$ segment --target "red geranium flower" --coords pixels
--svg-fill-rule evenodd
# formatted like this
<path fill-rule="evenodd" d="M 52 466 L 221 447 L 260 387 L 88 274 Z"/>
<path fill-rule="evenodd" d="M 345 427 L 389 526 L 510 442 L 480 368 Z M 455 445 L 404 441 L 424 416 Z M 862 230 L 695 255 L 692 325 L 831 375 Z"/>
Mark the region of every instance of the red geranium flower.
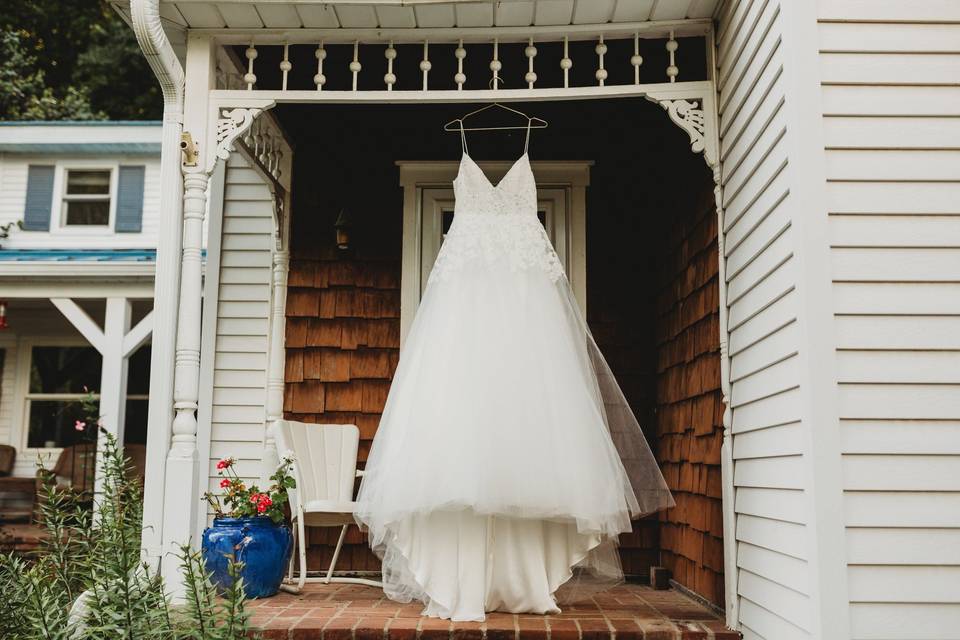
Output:
<path fill-rule="evenodd" d="M 225 478 L 221 480 L 220 485 L 221 488 L 228 488 L 231 482 L 229 479 Z"/>
<path fill-rule="evenodd" d="M 225 458 L 217 462 L 216 469 L 221 470 L 231 467 L 234 463 L 233 458 Z"/>

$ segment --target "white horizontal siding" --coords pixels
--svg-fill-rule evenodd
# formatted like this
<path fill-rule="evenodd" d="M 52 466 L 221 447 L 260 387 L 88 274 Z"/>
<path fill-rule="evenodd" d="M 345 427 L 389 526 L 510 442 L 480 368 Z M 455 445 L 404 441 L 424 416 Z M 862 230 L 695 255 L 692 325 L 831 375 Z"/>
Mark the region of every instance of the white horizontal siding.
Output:
<path fill-rule="evenodd" d="M 272 268 L 273 197 L 260 176 L 252 170 L 240 154 L 231 154 L 226 171 L 221 246 L 213 379 L 209 473 L 209 491 L 219 492 L 215 463 L 223 457 L 232 456 L 238 460 L 237 472 L 240 476 L 254 481 L 259 478 L 265 413 L 267 356 Z"/>
<path fill-rule="evenodd" d="M 717 38 L 721 176 L 723 194 L 733 441 L 739 611 L 741 628 L 745 638 L 787 639 L 812 637 L 807 551 L 804 443 L 800 410 L 796 275 L 790 192 L 792 176 L 786 141 L 788 135 L 781 7 L 778 0 L 745 0 L 728 2 L 720 13 Z"/>
<path fill-rule="evenodd" d="M 822 79 L 831 265 L 833 278 L 847 554 L 852 633 L 855 639 L 939 639 L 956 637 L 960 618 L 960 391 L 960 82 L 960 4 L 935 0 L 906 3 L 883 0 L 819 0 L 819 44 Z"/>
<path fill-rule="evenodd" d="M 159 157 L 145 156 L 102 155 L 92 159 L 88 156 L 32 156 L 17 154 L 0 154 L 0 226 L 23 220 L 26 191 L 28 166 L 32 164 L 56 164 L 59 170 L 64 167 L 102 166 L 111 167 L 122 164 L 145 165 L 142 231 L 137 233 L 115 233 L 112 228 L 96 232 L 85 229 L 79 232 L 68 229 L 57 229 L 55 223 L 49 232 L 25 231 L 14 228 L 3 242 L 4 249 L 51 249 L 66 248 L 115 249 L 124 248 L 139 249 L 156 248 L 159 216 L 160 164 Z M 54 220 L 60 205 L 58 194 L 54 194 L 53 215 Z"/>

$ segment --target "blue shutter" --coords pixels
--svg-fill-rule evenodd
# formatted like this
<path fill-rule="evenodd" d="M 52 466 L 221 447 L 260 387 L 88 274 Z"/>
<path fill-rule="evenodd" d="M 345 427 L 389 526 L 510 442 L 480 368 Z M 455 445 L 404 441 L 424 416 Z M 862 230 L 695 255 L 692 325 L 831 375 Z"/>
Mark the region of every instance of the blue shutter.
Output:
<path fill-rule="evenodd" d="M 26 230 L 39 231 L 49 231 L 50 227 L 53 194 L 54 166 L 38 165 L 29 165 L 28 170 L 27 186 L 22 229 Z"/>
<path fill-rule="evenodd" d="M 120 166 L 118 176 L 117 198 L 115 232 L 141 232 L 142 225 L 145 166 Z"/>

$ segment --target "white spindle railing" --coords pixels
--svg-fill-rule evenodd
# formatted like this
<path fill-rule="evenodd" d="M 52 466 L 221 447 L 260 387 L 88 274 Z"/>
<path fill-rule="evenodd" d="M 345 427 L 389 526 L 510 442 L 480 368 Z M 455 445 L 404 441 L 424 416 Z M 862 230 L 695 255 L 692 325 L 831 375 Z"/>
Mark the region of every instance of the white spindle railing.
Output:
<path fill-rule="evenodd" d="M 499 58 L 499 39 L 495 37 L 493 44 L 493 58 L 490 63 L 489 67 L 492 72 L 492 90 L 498 90 L 499 88 L 500 78 L 499 73 L 502 68 L 502 64 Z"/>
<path fill-rule="evenodd" d="M 428 74 L 432 67 L 432 64 L 429 59 L 429 42 L 424 39 L 423 46 L 423 57 L 419 64 L 419 68 L 422 73 L 422 91 L 428 91 Z"/>
<path fill-rule="evenodd" d="M 289 73 L 292 69 L 292 64 L 289 60 L 289 44 L 285 43 L 283 46 L 283 58 L 279 65 L 282 75 L 282 90 L 285 91 L 287 90 L 288 77 Z"/>
<path fill-rule="evenodd" d="M 255 67 L 259 54 L 258 46 L 251 40 L 239 58 L 233 54 L 234 63 L 219 61 L 217 71 L 218 87 L 231 90 L 244 87 L 248 90 L 257 89 L 258 79 Z M 510 36 L 508 42 L 523 47 L 523 54 L 527 62 L 523 77 L 527 90 L 554 88 L 543 84 L 536 71 L 536 62 L 540 53 L 533 36 L 526 36 L 518 42 L 517 36 Z M 598 86 L 604 87 L 610 85 L 610 39 L 606 31 L 598 29 L 593 51 L 596 56 L 594 76 Z M 492 56 L 488 65 L 490 72 L 488 88 L 496 91 L 504 87 L 503 59 L 506 54 L 503 47 L 508 37 L 498 33 L 486 42 L 492 44 Z M 485 44 L 481 41 L 465 41 L 464 36 L 445 41 L 455 43 L 454 56 L 457 63 L 452 85 L 459 91 L 467 90 L 465 62 L 470 46 Z M 385 91 L 395 91 L 398 80 L 396 63 L 400 50 L 395 39 L 391 38 L 369 43 L 384 45 L 383 55 L 386 61 L 386 69 L 383 79 Z M 571 37 L 582 42 L 587 33 L 571 31 L 571 35 L 553 37 L 562 42 L 562 57 L 558 60 L 562 74 L 562 88 L 571 88 L 571 70 L 574 65 Z M 280 92 L 295 89 L 296 77 L 293 73 L 293 53 L 290 41 L 260 46 L 277 47 L 282 52 L 280 64 Z M 632 44 L 632 53 L 628 59 L 633 71 L 632 85 L 641 85 L 641 67 L 644 61 L 641 51 L 642 29 L 628 34 L 615 33 L 617 41 Z M 360 91 L 359 77 L 363 69 L 359 55 L 361 40 L 335 43 L 335 47 L 352 47 L 352 57 L 348 65 L 351 91 Z M 315 48 L 316 71 L 311 81 L 317 92 L 329 88 L 325 67 L 328 50 L 323 38 Z M 667 82 L 678 82 L 679 72 L 676 55 L 679 45 L 675 31 L 670 30 L 663 42 L 668 55 L 668 65 L 665 70 Z M 447 89 L 451 85 L 431 87 L 428 79 L 433 66 L 430 58 L 430 42 L 426 38 L 416 44 L 422 45 L 422 57 L 419 63 L 422 91 Z M 621 48 L 616 48 L 617 55 L 623 55 Z"/>
<path fill-rule="evenodd" d="M 317 71 L 314 76 L 313 81 L 316 87 L 317 91 L 321 91 L 326 81 L 326 77 L 324 74 L 324 61 L 327 57 L 327 53 L 322 40 L 315 51 L 315 57 L 317 61 Z"/>
<path fill-rule="evenodd" d="M 604 41 L 603 35 L 601 34 L 598 43 L 595 48 L 595 51 L 598 57 L 598 68 L 595 74 L 596 79 L 598 80 L 599 86 L 605 86 L 605 82 L 608 77 L 608 71 L 604 68 L 605 56 L 608 50 L 608 48 Z"/>
<path fill-rule="evenodd" d="M 252 90 L 257 80 L 257 78 L 254 72 L 254 61 L 257 57 L 258 53 L 252 41 L 250 45 L 246 50 L 245 53 L 248 63 L 247 71 L 243 79 L 246 84 L 248 90 Z"/>
<path fill-rule="evenodd" d="M 560 66 L 563 71 L 564 88 L 569 88 L 569 72 L 573 65 L 573 61 L 569 56 L 569 37 L 564 35 L 563 44 L 563 57 L 560 61 Z"/>
<path fill-rule="evenodd" d="M 390 41 L 384 55 L 387 61 L 387 71 L 384 77 L 384 81 L 388 91 L 392 91 L 397 78 L 393 71 L 393 67 L 394 61 L 397 57 L 397 50 L 394 48 L 393 41 Z"/>
<path fill-rule="evenodd" d="M 353 48 L 353 58 L 349 65 L 349 69 L 352 74 L 352 90 L 357 92 L 358 86 L 358 78 L 359 74 L 362 69 L 362 65 L 359 61 L 359 41 L 354 41 Z"/>
<path fill-rule="evenodd" d="M 466 79 L 466 77 L 463 71 L 463 62 L 467 54 L 467 52 L 463 45 L 463 40 L 459 39 L 457 48 L 455 50 L 455 56 L 457 60 L 457 72 L 454 77 L 457 86 L 457 90 L 462 90 Z"/>
<path fill-rule="evenodd" d="M 534 70 L 534 60 L 538 52 L 534 44 L 532 36 L 529 40 L 527 45 L 524 50 L 524 54 L 528 60 L 528 69 L 524 78 L 528 85 L 528 89 L 533 89 L 537 79 L 537 75 Z"/>
<path fill-rule="evenodd" d="M 678 43 L 674 36 L 674 32 L 671 30 L 669 39 L 666 43 L 665 47 L 669 55 L 669 65 L 666 70 L 666 73 L 671 83 L 675 82 L 679 72 L 678 66 L 676 65 L 675 54 L 678 48 Z"/>
<path fill-rule="evenodd" d="M 639 52 L 639 33 L 634 33 L 634 52 L 630 59 L 630 62 L 634 69 L 634 85 L 640 85 L 640 67 L 643 63 L 643 59 Z"/>

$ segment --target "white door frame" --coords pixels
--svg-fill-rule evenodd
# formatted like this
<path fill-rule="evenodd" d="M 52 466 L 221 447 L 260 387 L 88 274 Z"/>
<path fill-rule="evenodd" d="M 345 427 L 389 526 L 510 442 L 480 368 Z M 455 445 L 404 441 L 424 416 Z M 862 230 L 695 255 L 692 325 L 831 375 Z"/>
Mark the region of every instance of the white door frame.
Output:
<path fill-rule="evenodd" d="M 419 303 L 425 279 L 423 275 L 425 246 L 422 241 L 424 212 L 422 208 L 425 190 L 451 190 L 450 185 L 460 167 L 456 161 L 397 161 L 400 185 L 403 189 L 403 231 L 401 285 L 401 350 Z M 585 226 L 586 205 L 585 192 L 589 182 L 589 174 L 593 161 L 531 161 L 539 193 L 560 189 L 568 193 L 562 242 L 563 246 L 557 249 L 582 312 L 586 312 L 586 249 Z M 511 163 L 502 161 L 485 161 L 477 163 L 495 184 L 511 168 Z"/>

